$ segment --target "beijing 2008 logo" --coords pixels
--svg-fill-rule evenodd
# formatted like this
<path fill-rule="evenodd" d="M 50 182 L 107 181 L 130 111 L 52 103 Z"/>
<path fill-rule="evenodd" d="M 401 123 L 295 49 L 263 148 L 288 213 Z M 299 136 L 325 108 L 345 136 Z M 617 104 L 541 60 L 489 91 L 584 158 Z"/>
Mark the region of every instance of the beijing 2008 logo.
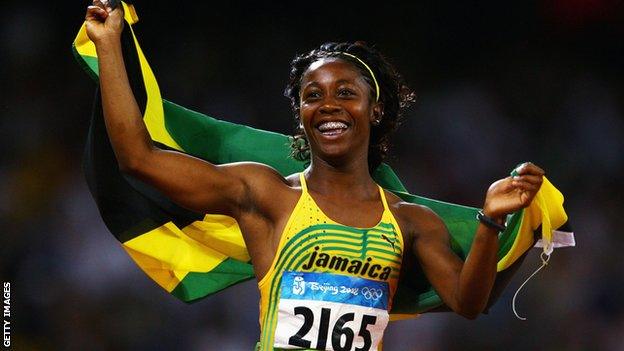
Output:
<path fill-rule="evenodd" d="M 377 300 L 383 296 L 383 290 L 374 288 L 365 287 L 362 289 L 362 293 L 365 298 L 369 300 Z"/>
<path fill-rule="evenodd" d="M 305 281 L 303 277 L 301 276 L 295 276 L 293 280 L 292 289 L 292 293 L 295 295 L 303 295 L 305 292 Z"/>

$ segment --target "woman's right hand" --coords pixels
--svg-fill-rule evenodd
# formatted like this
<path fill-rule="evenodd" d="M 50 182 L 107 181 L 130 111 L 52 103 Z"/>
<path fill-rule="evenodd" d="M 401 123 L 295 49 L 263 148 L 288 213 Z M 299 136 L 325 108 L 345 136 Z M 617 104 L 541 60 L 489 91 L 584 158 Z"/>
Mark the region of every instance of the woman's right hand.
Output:
<path fill-rule="evenodd" d="M 114 10 L 104 4 L 99 0 L 94 0 L 93 5 L 88 7 L 85 17 L 86 23 L 86 29 L 88 37 L 97 45 L 103 41 L 112 40 L 119 40 L 124 25 L 123 12 L 123 7 L 119 6 Z"/>

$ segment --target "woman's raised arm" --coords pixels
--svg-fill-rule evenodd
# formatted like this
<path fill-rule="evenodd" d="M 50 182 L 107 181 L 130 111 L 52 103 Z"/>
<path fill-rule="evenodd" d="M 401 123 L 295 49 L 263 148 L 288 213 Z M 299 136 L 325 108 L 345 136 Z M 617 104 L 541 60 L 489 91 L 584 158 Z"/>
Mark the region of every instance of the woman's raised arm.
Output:
<path fill-rule="evenodd" d="M 93 6 L 88 7 L 86 15 L 86 27 L 88 36 L 95 44 L 99 61 L 99 72 L 101 96 L 106 127 L 120 170 L 156 187 L 175 202 L 182 206 L 201 213 L 220 213 L 237 217 L 239 209 L 243 206 L 248 207 L 253 204 L 253 195 L 249 190 L 251 185 L 246 181 L 254 173 L 254 182 L 261 182 L 263 178 L 279 179 L 279 175 L 269 167 L 253 163 L 244 163 L 216 166 L 200 159 L 179 152 L 162 150 L 154 146 L 142 119 L 141 113 L 132 91 L 124 64 L 120 38 L 124 26 L 123 11 L 120 6 L 115 9 L 107 8 L 96 0 Z"/>

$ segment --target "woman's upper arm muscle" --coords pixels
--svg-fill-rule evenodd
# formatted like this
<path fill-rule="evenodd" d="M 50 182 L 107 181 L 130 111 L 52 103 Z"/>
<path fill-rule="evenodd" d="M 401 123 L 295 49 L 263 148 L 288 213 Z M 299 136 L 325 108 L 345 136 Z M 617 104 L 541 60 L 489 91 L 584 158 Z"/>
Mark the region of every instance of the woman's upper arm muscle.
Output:
<path fill-rule="evenodd" d="M 461 259 L 451 250 L 448 230 L 440 217 L 427 207 L 415 205 L 411 205 L 410 214 L 410 232 L 412 236 L 412 252 L 417 258 L 427 278 L 441 298 L 450 308 L 455 309 L 456 303 L 456 298 L 455 294 L 457 290 L 462 264 Z"/>
<path fill-rule="evenodd" d="M 173 201 L 181 206 L 200 213 L 215 213 L 228 215 L 237 218 L 241 210 L 246 210 L 254 207 L 254 191 L 260 191 L 275 184 L 283 178 L 276 171 L 269 167 L 261 164 L 248 162 L 244 163 L 234 163 L 222 165 L 215 165 L 195 157 L 175 151 L 169 151 L 155 148 L 144 159 L 124 171 L 157 188 Z"/>

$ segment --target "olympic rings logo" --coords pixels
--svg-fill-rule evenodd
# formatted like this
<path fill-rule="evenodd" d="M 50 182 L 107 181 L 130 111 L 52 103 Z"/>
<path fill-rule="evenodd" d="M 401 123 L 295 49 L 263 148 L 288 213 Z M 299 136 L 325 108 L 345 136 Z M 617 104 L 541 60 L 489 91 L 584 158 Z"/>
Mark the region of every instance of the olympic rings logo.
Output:
<path fill-rule="evenodd" d="M 363 288 L 362 289 L 362 293 L 365 298 L 369 300 L 374 299 L 372 300 L 377 300 L 383 296 L 383 290 L 374 288 L 365 287 Z"/>

